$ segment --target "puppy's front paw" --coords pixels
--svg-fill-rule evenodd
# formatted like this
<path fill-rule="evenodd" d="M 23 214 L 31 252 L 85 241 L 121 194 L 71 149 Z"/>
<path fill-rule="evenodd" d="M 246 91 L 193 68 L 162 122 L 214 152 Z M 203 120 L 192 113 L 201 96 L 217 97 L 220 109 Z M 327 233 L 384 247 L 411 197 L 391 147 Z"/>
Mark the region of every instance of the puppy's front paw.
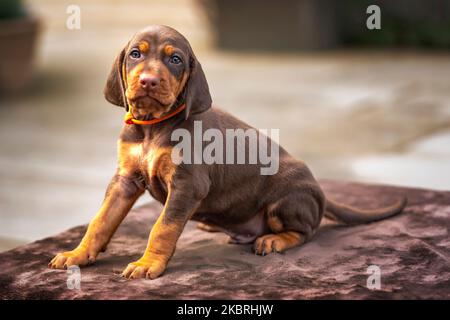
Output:
<path fill-rule="evenodd" d="M 67 269 L 68 266 L 75 265 L 82 266 L 87 265 L 94 262 L 94 259 L 90 259 L 87 251 L 83 250 L 75 249 L 75 250 L 59 253 L 52 259 L 48 266 L 53 269 Z"/>
<path fill-rule="evenodd" d="M 167 264 L 157 259 L 139 259 L 139 260 L 131 263 L 126 267 L 122 274 L 122 277 L 133 279 L 141 278 L 154 279 L 160 276 L 164 272 Z"/>

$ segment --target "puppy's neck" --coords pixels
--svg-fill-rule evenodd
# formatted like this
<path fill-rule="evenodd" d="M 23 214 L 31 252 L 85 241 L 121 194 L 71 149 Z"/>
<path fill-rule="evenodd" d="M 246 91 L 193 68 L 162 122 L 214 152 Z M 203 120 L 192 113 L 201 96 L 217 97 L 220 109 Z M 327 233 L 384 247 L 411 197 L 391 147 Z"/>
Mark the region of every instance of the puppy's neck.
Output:
<path fill-rule="evenodd" d="M 161 122 L 149 125 L 127 124 L 124 125 L 121 135 L 122 140 L 124 138 L 129 141 L 139 142 L 148 141 L 156 142 L 158 144 L 164 145 L 169 144 L 171 135 L 174 130 L 185 120 L 185 116 L 184 112 L 180 113 L 171 118 Z"/>

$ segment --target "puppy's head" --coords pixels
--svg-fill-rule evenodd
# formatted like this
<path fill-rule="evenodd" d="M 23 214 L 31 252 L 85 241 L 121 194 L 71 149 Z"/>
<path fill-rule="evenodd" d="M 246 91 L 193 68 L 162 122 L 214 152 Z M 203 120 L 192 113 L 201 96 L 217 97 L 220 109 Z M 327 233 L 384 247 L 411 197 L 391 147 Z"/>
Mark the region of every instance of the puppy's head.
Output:
<path fill-rule="evenodd" d="M 160 118 L 184 103 L 186 104 L 186 118 L 191 114 L 200 113 L 211 107 L 211 98 L 207 82 L 200 64 L 197 60 L 188 41 L 178 31 L 166 26 L 150 26 L 135 35 L 125 47 L 120 51 L 113 65 L 104 90 L 105 98 L 112 104 L 124 107 L 132 106 L 133 114 L 136 118 L 144 119 L 149 118 Z"/>

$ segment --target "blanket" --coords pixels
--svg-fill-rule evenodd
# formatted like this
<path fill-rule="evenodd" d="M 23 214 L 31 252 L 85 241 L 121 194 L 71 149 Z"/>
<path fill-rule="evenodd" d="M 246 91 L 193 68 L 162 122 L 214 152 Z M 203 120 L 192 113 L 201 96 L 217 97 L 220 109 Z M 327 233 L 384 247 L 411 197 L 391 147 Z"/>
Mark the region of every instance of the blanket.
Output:
<path fill-rule="evenodd" d="M 57 252 L 73 249 L 78 243 L 86 230 L 86 226 L 78 226 L 64 232 L 0 254 L 0 299 L 358 299 L 450 299 L 450 192 L 445 192 L 397 187 L 332 181 L 320 181 L 328 197 L 362 208 L 374 208 L 390 204 L 405 194 L 408 198 L 408 205 L 404 212 L 392 218 L 368 224 L 348 226 L 324 219 L 317 233 L 310 242 L 281 254 L 272 254 L 263 257 L 252 254 L 251 245 L 226 244 L 227 235 L 197 230 L 195 222 L 189 222 L 177 244 L 177 249 L 164 275 L 156 280 L 126 280 L 119 275 L 130 262 L 139 258 L 145 249 L 149 232 L 161 209 L 161 205 L 155 202 L 133 209 L 121 225 L 105 253 L 100 254 L 96 263 L 80 270 L 78 286 L 71 285 L 74 270 L 50 270 L 46 265 Z"/>

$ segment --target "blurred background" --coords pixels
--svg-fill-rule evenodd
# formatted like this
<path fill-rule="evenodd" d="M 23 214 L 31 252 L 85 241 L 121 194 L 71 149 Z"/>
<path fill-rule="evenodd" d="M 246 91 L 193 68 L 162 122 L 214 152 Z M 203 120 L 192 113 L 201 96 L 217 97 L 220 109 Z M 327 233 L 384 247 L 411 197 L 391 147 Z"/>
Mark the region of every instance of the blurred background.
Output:
<path fill-rule="evenodd" d="M 306 161 L 317 178 L 335 179 L 450 190 L 450 1 L 439 0 L 421 1 L 288 0 L 276 1 L 241 0 L 34 0 L 30 1 L 2 0 L 0 6 L 0 251 L 62 231 L 70 227 L 88 222 L 100 206 L 107 184 L 116 167 L 116 141 L 125 111 L 106 102 L 101 92 L 115 55 L 135 32 L 149 24 L 164 24 L 174 27 L 189 39 L 206 73 L 215 103 L 257 128 L 280 128 L 280 143 L 292 154 Z M 376 3 L 381 9 L 381 30 L 370 30 L 366 27 L 367 7 Z M 65 26 L 73 11 L 66 12 L 69 5 L 78 5 L 81 16 L 80 30 Z"/>

